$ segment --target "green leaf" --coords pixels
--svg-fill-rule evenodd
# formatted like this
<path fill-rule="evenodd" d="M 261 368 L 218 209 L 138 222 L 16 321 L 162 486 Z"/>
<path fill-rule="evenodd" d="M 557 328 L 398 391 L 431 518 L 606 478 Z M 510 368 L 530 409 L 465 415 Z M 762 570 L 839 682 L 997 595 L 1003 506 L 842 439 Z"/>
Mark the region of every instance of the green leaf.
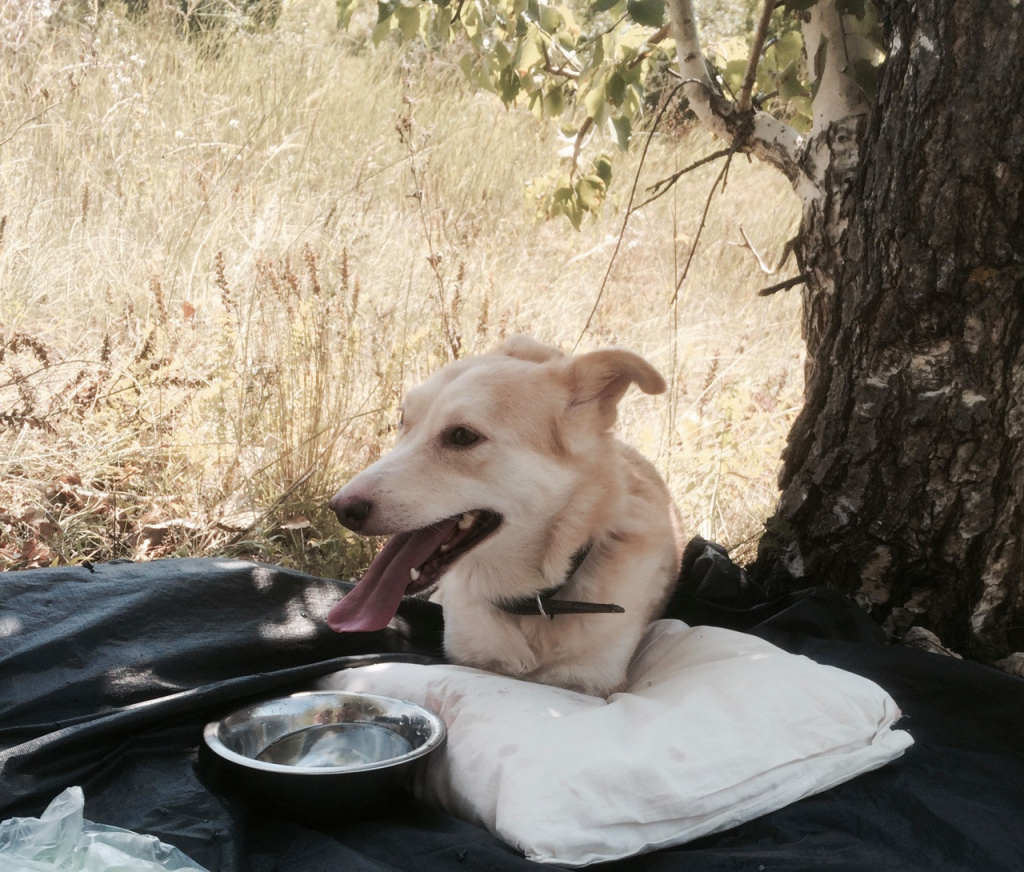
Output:
<path fill-rule="evenodd" d="M 565 97 L 561 87 L 553 87 L 548 90 L 544 97 L 544 114 L 550 117 L 560 117 L 564 111 L 565 107 Z"/>
<path fill-rule="evenodd" d="M 561 15 L 557 9 L 548 5 L 540 7 L 538 19 L 538 23 L 542 31 L 549 34 L 555 33 L 561 25 L 562 21 Z"/>
<path fill-rule="evenodd" d="M 578 197 L 574 197 L 564 204 L 562 208 L 563 213 L 567 216 L 575 229 L 579 230 L 580 228 L 583 216 L 583 208 Z"/>
<path fill-rule="evenodd" d="M 747 62 L 742 59 L 737 59 L 728 62 L 722 71 L 722 74 L 727 86 L 732 93 L 736 94 L 740 91 L 744 74 L 746 70 Z"/>
<path fill-rule="evenodd" d="M 599 212 L 606 194 L 606 185 L 602 178 L 596 175 L 588 175 L 580 179 L 576 186 L 582 208 L 592 213 Z"/>
<path fill-rule="evenodd" d="M 612 177 L 612 162 L 607 156 L 601 155 L 594 161 L 595 172 L 605 184 L 606 188 L 610 185 Z"/>
<path fill-rule="evenodd" d="M 552 195 L 552 204 L 562 204 L 569 201 L 573 198 L 575 193 L 572 187 L 564 185 L 555 189 L 554 193 Z"/>
<path fill-rule="evenodd" d="M 606 12 L 613 8 L 621 0 L 595 0 L 591 7 L 591 10 L 596 13 Z"/>
<path fill-rule="evenodd" d="M 604 82 L 597 82 L 584 99 L 584 104 L 589 115 L 593 120 L 595 127 L 600 128 L 608 118 L 609 110 L 609 104 L 606 97 Z"/>
<path fill-rule="evenodd" d="M 353 13 L 357 7 L 359 0 L 336 0 L 337 22 L 337 27 L 344 30 L 348 28 Z"/>
<path fill-rule="evenodd" d="M 616 107 L 620 106 L 625 96 L 626 86 L 625 78 L 616 70 L 611 73 L 606 81 L 605 88 L 606 98 Z"/>
<path fill-rule="evenodd" d="M 837 8 L 840 14 L 851 15 L 859 20 L 863 18 L 866 10 L 866 4 L 865 0 L 837 0 Z"/>
<path fill-rule="evenodd" d="M 421 11 L 421 6 L 417 5 L 412 7 L 400 5 L 395 9 L 394 14 L 403 38 L 406 41 L 414 39 L 419 34 L 421 19 L 420 15 Z"/>
<path fill-rule="evenodd" d="M 493 49 L 493 56 L 496 66 L 502 68 L 511 65 L 514 55 L 505 42 L 500 40 L 495 42 Z"/>
<path fill-rule="evenodd" d="M 788 105 L 793 114 L 789 123 L 801 133 L 807 132 L 811 128 L 813 121 L 813 112 L 811 100 L 809 96 L 800 96 L 792 99 Z"/>
<path fill-rule="evenodd" d="M 807 96 L 808 92 L 801 81 L 798 63 L 795 61 L 788 65 L 784 71 L 779 75 L 777 85 L 779 96 L 781 99 L 787 102 L 798 96 Z"/>
<path fill-rule="evenodd" d="M 521 82 L 519 77 L 510 65 L 501 69 L 498 79 L 497 86 L 498 95 L 507 106 L 514 102 L 521 89 Z"/>
<path fill-rule="evenodd" d="M 792 64 L 800 62 L 803 54 L 804 46 L 802 34 L 797 31 L 790 31 L 780 36 L 766 52 L 766 59 L 771 58 L 772 64 L 776 70 L 784 70 Z"/>
<path fill-rule="evenodd" d="M 450 43 L 452 39 L 451 27 L 453 19 L 453 11 L 450 4 L 441 7 L 435 11 L 434 15 L 428 19 L 430 33 L 433 40 L 446 44 Z"/>
<path fill-rule="evenodd" d="M 387 37 L 390 32 L 392 23 L 389 16 L 389 18 L 376 24 L 373 29 L 371 35 L 374 46 L 379 45 L 381 41 Z"/>
<path fill-rule="evenodd" d="M 630 85 L 627 89 L 626 97 L 623 104 L 624 114 L 631 118 L 639 116 L 643 114 L 645 96 L 643 90 L 640 86 Z"/>
<path fill-rule="evenodd" d="M 543 93 L 542 89 L 537 88 L 529 91 L 528 109 L 536 118 L 543 118 L 545 115 Z"/>
<path fill-rule="evenodd" d="M 395 11 L 399 4 L 399 0 L 378 0 L 378 14 L 377 25 L 385 22 Z"/>
<path fill-rule="evenodd" d="M 520 41 L 514 65 L 518 70 L 525 71 L 529 71 L 543 64 L 544 60 L 543 45 L 538 37 L 534 38 L 528 38 Z"/>
<path fill-rule="evenodd" d="M 627 0 L 627 11 L 630 16 L 637 24 L 660 29 L 664 21 L 665 13 L 665 0 Z"/>
<path fill-rule="evenodd" d="M 482 65 L 475 54 L 468 52 L 459 59 L 459 65 L 465 75 L 470 82 L 483 89 L 492 92 L 496 91 L 496 86 L 489 69 Z"/>
<path fill-rule="evenodd" d="M 792 115 L 789 120 L 790 125 L 796 129 L 799 133 L 806 133 L 811 129 L 813 122 L 813 116 L 810 98 L 804 97 L 797 97 L 790 103 L 790 107 L 794 110 Z"/>
<path fill-rule="evenodd" d="M 461 19 L 463 29 L 470 41 L 477 45 L 482 29 L 482 25 L 479 7 L 473 1 L 465 4 L 462 12 Z"/>
<path fill-rule="evenodd" d="M 630 118 L 626 115 L 621 115 L 616 117 L 612 118 L 612 124 L 615 130 L 617 143 L 622 151 L 628 151 L 632 131 Z"/>

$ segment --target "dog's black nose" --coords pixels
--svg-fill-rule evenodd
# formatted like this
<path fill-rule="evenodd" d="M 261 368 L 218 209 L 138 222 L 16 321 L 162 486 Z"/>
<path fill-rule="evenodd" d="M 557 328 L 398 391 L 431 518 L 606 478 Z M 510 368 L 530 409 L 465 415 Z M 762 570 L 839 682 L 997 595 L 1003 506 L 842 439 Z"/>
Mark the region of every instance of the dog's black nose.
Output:
<path fill-rule="evenodd" d="M 363 528 L 371 512 L 373 505 L 371 500 L 358 497 L 343 497 L 339 494 L 332 498 L 329 504 L 330 508 L 334 511 L 340 523 L 351 530 L 358 532 Z"/>

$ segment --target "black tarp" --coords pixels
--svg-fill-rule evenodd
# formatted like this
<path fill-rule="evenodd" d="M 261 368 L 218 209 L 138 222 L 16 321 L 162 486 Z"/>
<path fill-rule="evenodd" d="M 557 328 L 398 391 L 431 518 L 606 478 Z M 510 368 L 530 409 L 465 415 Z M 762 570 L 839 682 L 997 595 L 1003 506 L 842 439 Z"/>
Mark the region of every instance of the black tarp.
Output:
<path fill-rule="evenodd" d="M 407 798 L 381 818 L 317 829 L 262 816 L 238 799 L 220 796 L 205 787 L 195 770 L 202 725 L 255 698 L 292 692 L 312 677 L 373 657 L 436 658 L 442 626 L 440 611 L 427 602 L 406 602 L 392 628 L 379 633 L 339 635 L 327 630 L 324 615 L 349 586 L 266 565 L 215 559 L 176 559 L 143 564 L 121 563 L 0 574 L 0 818 L 37 814 L 67 785 L 83 786 L 88 820 L 153 834 L 215 872 L 316 872 L 320 870 L 438 872 L 536 872 L 543 867 L 526 860 L 485 832 Z M 719 551 L 698 542 L 688 550 L 679 592 L 670 608 L 674 617 L 753 632 L 790 651 L 866 676 L 890 692 L 906 716 L 899 726 L 911 732 L 916 743 L 895 763 L 739 827 L 674 849 L 598 867 L 609 872 L 701 872 L 705 870 L 952 870 L 1024 872 L 1024 681 L 976 664 L 887 645 L 879 629 L 845 599 L 819 588 L 768 602 Z"/>

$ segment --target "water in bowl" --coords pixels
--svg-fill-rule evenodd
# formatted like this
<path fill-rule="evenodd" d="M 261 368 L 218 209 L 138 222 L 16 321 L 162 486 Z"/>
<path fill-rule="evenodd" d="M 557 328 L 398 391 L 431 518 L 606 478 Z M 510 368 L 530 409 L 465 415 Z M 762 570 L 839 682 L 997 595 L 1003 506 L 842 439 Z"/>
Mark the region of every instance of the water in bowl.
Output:
<path fill-rule="evenodd" d="M 401 735 L 385 727 L 367 723 L 315 724 L 286 735 L 268 745 L 255 757 L 259 761 L 291 766 L 312 768 L 361 766 L 378 763 L 404 755 L 413 750 L 411 743 Z"/>

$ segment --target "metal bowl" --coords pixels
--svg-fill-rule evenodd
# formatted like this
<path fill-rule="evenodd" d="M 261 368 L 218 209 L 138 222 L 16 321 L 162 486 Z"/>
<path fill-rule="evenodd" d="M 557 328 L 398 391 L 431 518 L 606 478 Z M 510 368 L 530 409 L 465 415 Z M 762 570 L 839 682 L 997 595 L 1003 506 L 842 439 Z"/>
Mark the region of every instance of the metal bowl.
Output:
<path fill-rule="evenodd" d="M 329 691 L 301 693 L 248 706 L 204 727 L 204 743 L 200 747 L 200 768 L 205 779 L 216 789 L 243 794 L 247 799 L 283 816 L 315 823 L 339 822 L 374 815 L 406 784 L 414 767 L 445 742 L 445 725 L 436 714 L 414 703 L 363 693 Z"/>

